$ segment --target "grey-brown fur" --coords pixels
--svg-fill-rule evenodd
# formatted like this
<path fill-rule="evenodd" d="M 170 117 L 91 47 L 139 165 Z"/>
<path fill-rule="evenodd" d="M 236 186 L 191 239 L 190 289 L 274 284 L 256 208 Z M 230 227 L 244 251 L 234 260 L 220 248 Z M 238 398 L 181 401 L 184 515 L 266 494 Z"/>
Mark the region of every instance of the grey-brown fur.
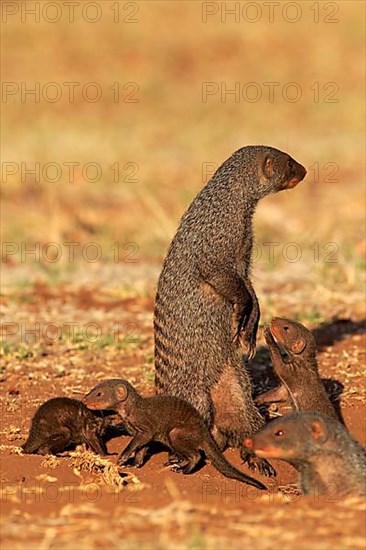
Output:
<path fill-rule="evenodd" d="M 250 278 L 250 265 L 253 242 L 252 218 L 258 201 L 266 195 L 294 187 L 306 174 L 305 169 L 285 153 L 267 146 L 249 146 L 238 150 L 222 165 L 194 200 L 183 217 L 178 230 L 170 246 L 158 283 L 154 315 L 156 385 L 158 394 L 169 394 L 183 398 L 198 409 L 221 449 L 227 445 L 239 446 L 244 436 L 254 432 L 263 425 L 263 420 L 252 400 L 250 382 L 244 365 L 240 343 L 246 347 L 250 358 L 255 354 L 257 328 L 260 314 L 258 302 Z"/>
<path fill-rule="evenodd" d="M 75 399 L 63 397 L 59 397 L 48 400 L 40 406 L 33 417 L 29 434 L 27 441 L 22 446 L 24 452 L 28 454 L 56 454 L 76 445 L 84 443 L 95 452 L 102 455 L 107 454 L 106 446 L 102 438 L 107 422 L 101 417 L 89 410 L 82 402 Z"/>
<path fill-rule="evenodd" d="M 336 412 L 327 395 L 319 374 L 316 355 L 316 344 L 312 333 L 303 325 L 297 322 L 279 318 L 273 318 L 270 328 L 265 327 L 265 337 L 269 350 L 274 370 L 282 383 L 279 387 L 261 395 L 255 401 L 259 403 L 289 401 L 293 409 L 299 411 L 314 411 L 338 419 Z M 274 337 L 287 354 L 287 359 L 283 358 Z"/>
<path fill-rule="evenodd" d="M 297 468 L 300 472 L 300 484 L 304 494 L 321 494 L 329 496 L 350 494 L 359 495 L 366 495 L 366 449 L 353 439 L 345 427 L 338 421 L 327 416 L 312 412 L 304 412 L 290 414 L 272 421 L 264 428 L 244 441 L 247 448 L 258 456 L 285 460 Z"/>
<path fill-rule="evenodd" d="M 220 451 L 210 434 L 203 420 L 195 408 L 185 401 L 179 398 L 166 395 L 160 395 L 144 398 L 125 380 L 112 379 L 99 384 L 85 396 L 82 403 L 94 410 L 106 409 L 115 411 L 120 415 L 128 430 L 134 437 L 120 455 L 118 459 L 118 465 L 125 465 L 131 458 L 135 459 L 135 465 L 142 466 L 148 445 L 153 441 L 162 443 L 174 453 L 174 458 L 171 462 L 175 471 L 181 471 L 187 474 L 192 472 L 201 460 L 200 450 L 204 451 L 206 456 L 217 470 L 227 477 L 252 485 L 260 489 L 265 489 L 264 485 L 259 481 L 244 474 L 229 463 Z"/>

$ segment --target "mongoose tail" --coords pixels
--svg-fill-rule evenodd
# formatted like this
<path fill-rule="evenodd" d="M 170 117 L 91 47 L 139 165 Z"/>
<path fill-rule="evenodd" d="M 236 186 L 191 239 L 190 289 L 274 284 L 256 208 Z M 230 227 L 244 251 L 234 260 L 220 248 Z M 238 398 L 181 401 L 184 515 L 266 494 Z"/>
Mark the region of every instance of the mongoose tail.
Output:
<path fill-rule="evenodd" d="M 209 437 L 202 446 L 202 450 L 204 451 L 207 458 L 218 471 L 227 477 L 247 484 L 262 490 L 267 490 L 267 488 L 264 484 L 240 471 L 227 461 L 225 457 L 219 450 L 213 439 Z"/>

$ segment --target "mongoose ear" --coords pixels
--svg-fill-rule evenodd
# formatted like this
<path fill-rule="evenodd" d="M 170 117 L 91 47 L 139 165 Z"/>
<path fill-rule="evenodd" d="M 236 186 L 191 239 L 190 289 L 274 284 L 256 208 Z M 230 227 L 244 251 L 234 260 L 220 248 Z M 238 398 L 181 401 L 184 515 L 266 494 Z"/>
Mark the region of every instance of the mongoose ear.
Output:
<path fill-rule="evenodd" d="M 119 401 L 124 401 L 126 398 L 127 400 L 128 392 L 128 391 L 125 385 L 121 385 L 117 387 L 116 391 L 117 397 Z"/>
<path fill-rule="evenodd" d="M 292 346 L 292 350 L 295 354 L 299 354 L 303 351 L 306 346 L 306 341 L 302 338 L 301 338 L 295 342 Z"/>
<path fill-rule="evenodd" d="M 313 439 L 320 442 L 321 441 L 325 441 L 327 436 L 325 426 L 321 420 L 313 420 L 310 425 L 311 429 L 311 435 Z"/>
<path fill-rule="evenodd" d="M 272 177 L 274 172 L 273 159 L 271 156 L 266 156 L 266 157 L 263 163 L 263 172 L 266 178 L 269 179 Z"/>

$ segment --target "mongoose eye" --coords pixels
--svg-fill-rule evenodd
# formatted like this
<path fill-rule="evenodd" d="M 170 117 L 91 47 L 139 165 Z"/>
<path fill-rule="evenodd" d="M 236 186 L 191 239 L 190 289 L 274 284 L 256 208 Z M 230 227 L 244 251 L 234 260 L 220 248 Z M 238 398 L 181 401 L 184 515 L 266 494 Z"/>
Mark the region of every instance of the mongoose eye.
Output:
<path fill-rule="evenodd" d="M 289 329 L 289 328 L 287 325 L 283 327 L 284 331 L 288 331 Z"/>
<path fill-rule="evenodd" d="M 98 397 L 102 396 L 102 392 L 100 391 L 98 392 L 97 392 L 96 396 Z"/>
<path fill-rule="evenodd" d="M 276 436 L 280 436 L 279 437 L 283 435 L 284 435 L 284 431 L 283 430 L 280 430 L 276 431 L 274 435 Z"/>

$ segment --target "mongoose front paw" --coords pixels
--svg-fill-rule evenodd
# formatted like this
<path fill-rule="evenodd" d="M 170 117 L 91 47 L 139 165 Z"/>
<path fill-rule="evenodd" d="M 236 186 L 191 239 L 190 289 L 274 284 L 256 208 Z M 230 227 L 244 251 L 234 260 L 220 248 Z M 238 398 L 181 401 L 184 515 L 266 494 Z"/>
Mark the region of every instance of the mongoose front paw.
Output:
<path fill-rule="evenodd" d="M 169 462 L 165 464 L 171 466 L 171 471 L 178 473 L 182 473 L 182 467 L 178 462 L 174 464 L 175 463 L 170 463 L 170 465 Z"/>
<path fill-rule="evenodd" d="M 241 457 L 251 471 L 258 471 L 262 475 L 268 477 L 276 477 L 276 470 L 272 466 L 266 459 L 257 457 L 252 454 L 246 449 L 242 448 L 240 452 Z"/>
<path fill-rule="evenodd" d="M 170 455 L 169 458 L 163 465 L 168 467 L 169 466 L 173 466 L 178 465 L 184 460 L 176 455 Z"/>
<path fill-rule="evenodd" d="M 256 334 L 251 333 L 249 335 L 245 332 L 241 335 L 240 342 L 242 346 L 246 351 L 247 356 L 247 360 L 251 360 L 255 357 L 256 351 Z"/>
<path fill-rule="evenodd" d="M 188 474 L 191 472 L 191 465 L 189 461 L 184 459 L 181 459 L 180 461 L 172 465 L 171 470 L 171 471 L 179 473 Z"/>
<path fill-rule="evenodd" d="M 128 455 L 121 454 L 118 459 L 117 461 L 117 465 L 121 467 L 124 467 L 126 465 L 130 458 L 130 456 Z"/>

